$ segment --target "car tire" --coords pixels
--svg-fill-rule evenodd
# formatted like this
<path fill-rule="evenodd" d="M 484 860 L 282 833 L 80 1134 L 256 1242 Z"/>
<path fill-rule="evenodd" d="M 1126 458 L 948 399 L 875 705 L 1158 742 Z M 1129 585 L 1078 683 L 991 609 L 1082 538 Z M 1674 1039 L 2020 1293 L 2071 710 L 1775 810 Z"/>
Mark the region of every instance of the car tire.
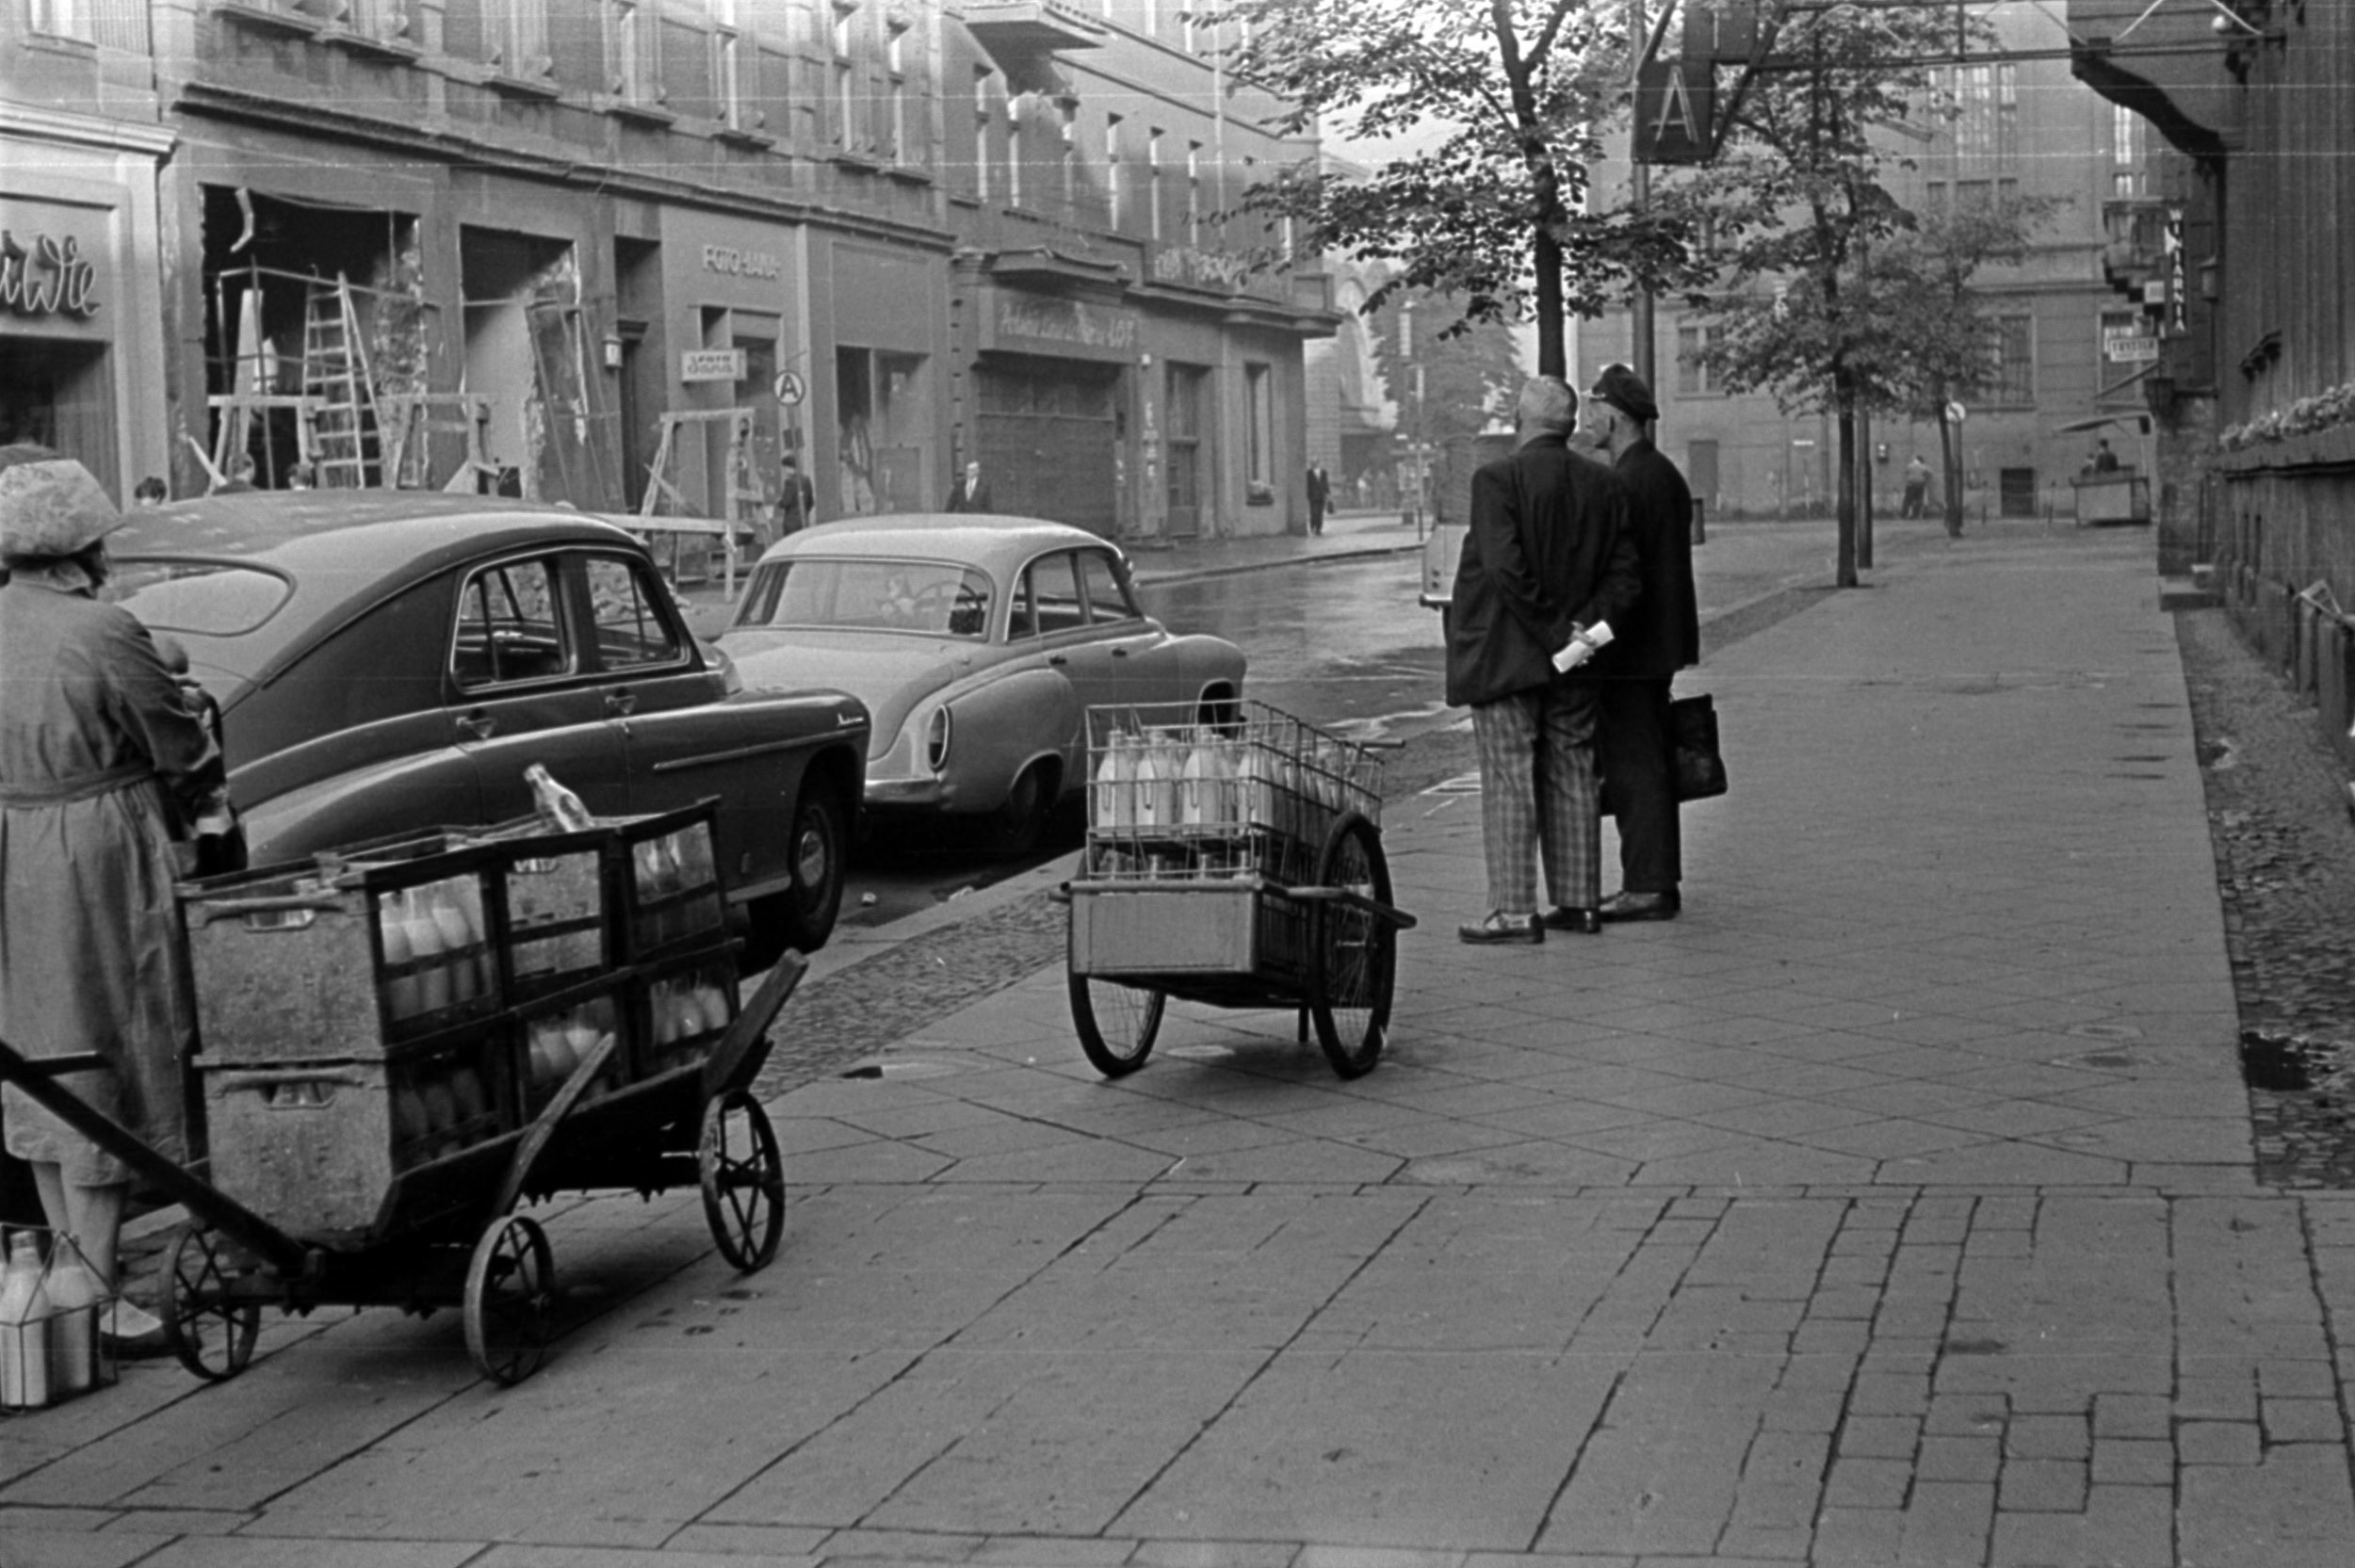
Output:
<path fill-rule="evenodd" d="M 836 925 L 845 884 L 847 844 L 841 809 L 836 794 L 822 784 L 805 784 L 793 810 L 789 861 L 793 883 L 784 891 L 751 902 L 751 930 L 739 962 L 747 974 L 770 968 L 788 947 L 809 954 L 823 946 Z"/>
<path fill-rule="evenodd" d="M 1048 771 L 1045 764 L 1035 763 L 1025 768 L 1015 780 L 1006 801 L 990 820 L 989 835 L 991 850 L 1002 857 L 1016 857 L 1034 852 L 1043 837 L 1055 803 L 1048 784 Z"/>

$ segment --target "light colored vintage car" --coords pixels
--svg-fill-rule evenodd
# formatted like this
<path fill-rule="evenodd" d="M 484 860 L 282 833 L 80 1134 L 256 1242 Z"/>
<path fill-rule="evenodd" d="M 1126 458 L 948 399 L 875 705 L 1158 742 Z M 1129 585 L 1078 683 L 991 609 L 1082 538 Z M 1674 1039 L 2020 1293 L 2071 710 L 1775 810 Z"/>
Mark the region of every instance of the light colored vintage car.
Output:
<path fill-rule="evenodd" d="M 981 822 L 1004 853 L 1031 849 L 1055 803 L 1086 784 L 1085 708 L 1113 703 L 1187 703 L 1215 719 L 1241 697 L 1246 663 L 1242 649 L 1215 636 L 1175 636 L 1138 609 L 1126 558 L 1114 544 L 1080 529 L 1035 519 L 983 514 L 902 514 L 832 523 L 795 533 L 764 553 L 720 642 L 749 687 L 829 687 L 851 692 L 869 707 L 874 726 L 866 776 L 866 809 L 881 824 L 892 816 L 942 815 Z"/>

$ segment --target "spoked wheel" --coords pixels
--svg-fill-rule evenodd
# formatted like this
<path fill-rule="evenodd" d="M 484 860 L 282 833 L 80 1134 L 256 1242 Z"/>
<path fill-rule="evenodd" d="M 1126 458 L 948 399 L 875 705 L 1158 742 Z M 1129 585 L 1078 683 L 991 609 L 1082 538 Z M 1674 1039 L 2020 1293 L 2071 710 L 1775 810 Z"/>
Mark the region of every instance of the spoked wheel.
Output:
<path fill-rule="evenodd" d="M 1359 1076 L 1373 1067 L 1384 1045 L 1392 1001 L 1395 974 L 1396 927 L 1366 910 L 1339 900 L 1312 903 L 1308 930 L 1310 959 L 1309 1009 L 1321 1046 L 1337 1074 L 1345 1078 Z M 1378 832 L 1365 816 L 1351 812 L 1335 824 L 1319 856 L 1316 884 L 1345 889 L 1388 907 L 1391 902 L 1391 885 Z"/>
<path fill-rule="evenodd" d="M 463 1307 L 465 1337 L 471 1358 L 483 1374 L 503 1385 L 513 1385 L 538 1369 L 546 1355 L 555 1293 L 552 1254 L 543 1228 L 528 1216 L 511 1215 L 495 1221 L 482 1235 L 474 1249 L 467 1272 Z"/>
<path fill-rule="evenodd" d="M 164 1275 L 161 1305 L 166 1343 L 188 1372 L 216 1382 L 234 1377 L 247 1366 L 256 1341 L 260 1311 L 258 1303 L 234 1300 L 230 1289 L 238 1270 L 226 1239 L 192 1222 L 178 1227 Z"/>
<path fill-rule="evenodd" d="M 778 1251 L 785 1216 L 786 1188 L 778 1142 L 765 1110 L 745 1090 L 731 1090 L 706 1104 L 698 1146 L 699 1180 L 707 1224 L 723 1257 L 739 1271 L 749 1273 L 766 1267 Z"/>
<path fill-rule="evenodd" d="M 1133 987 L 1102 978 L 1072 973 L 1067 976 L 1072 1018 L 1082 1048 L 1090 1063 L 1108 1078 L 1124 1075 L 1145 1065 L 1164 1013 L 1166 998 L 1162 992 Z"/>

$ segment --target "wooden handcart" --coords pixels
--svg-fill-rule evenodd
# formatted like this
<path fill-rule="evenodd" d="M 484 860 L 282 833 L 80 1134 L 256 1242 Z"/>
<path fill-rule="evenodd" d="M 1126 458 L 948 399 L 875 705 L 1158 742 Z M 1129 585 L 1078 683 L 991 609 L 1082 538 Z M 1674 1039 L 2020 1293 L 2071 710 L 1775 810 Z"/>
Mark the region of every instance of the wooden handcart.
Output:
<path fill-rule="evenodd" d="M 1068 992 L 1075 1027 L 1088 1061 L 1110 1077 L 1145 1064 L 1171 997 L 1223 1007 L 1297 1010 L 1299 1040 L 1313 1032 L 1336 1073 L 1353 1078 L 1372 1069 L 1385 1043 L 1393 995 L 1397 933 L 1416 921 L 1395 906 L 1380 832 L 1381 764 L 1377 752 L 1256 702 L 1198 710 L 1188 704 L 1113 704 L 1089 710 L 1089 830 L 1083 874 L 1063 889 L 1069 902 Z"/>
<path fill-rule="evenodd" d="M 806 968 L 789 952 L 739 1008 L 707 805 L 566 833 L 438 833 L 182 887 L 202 1037 L 193 1070 L 203 1092 L 203 1156 L 187 1167 L 167 1158 L 51 1080 L 96 1059 L 30 1060 L 0 1043 L 0 1080 L 15 1084 L 118 1158 L 189 1217 L 171 1238 L 160 1309 L 171 1348 L 188 1370 L 214 1382 L 236 1375 L 252 1358 L 262 1307 L 395 1306 L 414 1314 L 460 1306 L 470 1357 L 487 1377 L 512 1385 L 544 1362 L 557 1297 L 544 1229 L 516 1206 L 563 1190 L 700 1188 L 707 1223 L 723 1257 L 747 1273 L 770 1263 L 783 1236 L 785 1185 L 778 1140 L 750 1088 L 768 1056 L 770 1026 Z M 437 923 L 449 940 L 416 936 Z"/>

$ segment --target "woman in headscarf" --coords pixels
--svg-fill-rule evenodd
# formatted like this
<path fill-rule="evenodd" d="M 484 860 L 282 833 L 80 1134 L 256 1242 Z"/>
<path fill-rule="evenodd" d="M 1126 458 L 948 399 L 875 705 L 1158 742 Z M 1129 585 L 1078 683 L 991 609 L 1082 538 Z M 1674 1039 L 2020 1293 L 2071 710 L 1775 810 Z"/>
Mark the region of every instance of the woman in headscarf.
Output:
<path fill-rule="evenodd" d="M 174 830 L 219 787 L 221 758 L 144 627 L 127 611 L 97 598 L 108 572 L 105 537 L 123 520 L 102 488 L 82 465 L 41 449 L 0 449 L 0 1038 L 30 1059 L 95 1051 L 109 1066 L 58 1080 L 174 1161 L 187 1160 L 184 1074 L 194 1013 L 174 899 Z M 116 1248 L 130 1171 L 12 1086 L 0 1086 L 0 1133 L 9 1153 L 28 1161 L 51 1228 L 73 1237 L 102 1279 L 116 1286 Z M 154 1317 L 125 1301 L 110 1330 L 119 1340 L 141 1340 L 160 1327 Z"/>

